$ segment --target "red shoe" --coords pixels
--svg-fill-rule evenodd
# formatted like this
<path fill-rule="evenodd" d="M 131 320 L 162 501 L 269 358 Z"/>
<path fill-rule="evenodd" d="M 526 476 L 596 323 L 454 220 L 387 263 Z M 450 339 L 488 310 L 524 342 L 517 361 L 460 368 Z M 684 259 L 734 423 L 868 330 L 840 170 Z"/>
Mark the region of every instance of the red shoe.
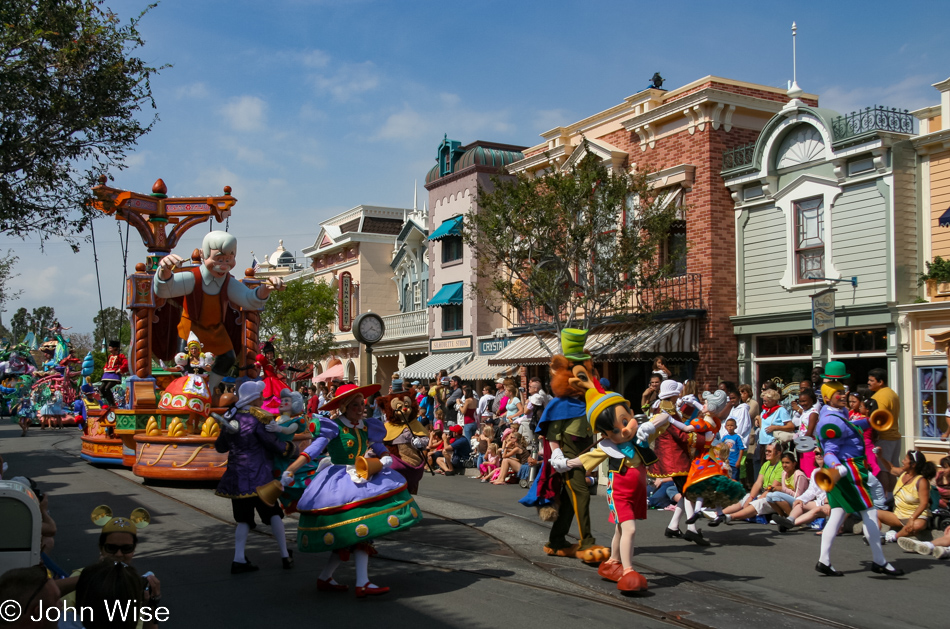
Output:
<path fill-rule="evenodd" d="M 348 586 L 343 584 L 333 583 L 329 580 L 317 579 L 317 590 L 321 592 L 344 592 L 348 590 Z"/>
<path fill-rule="evenodd" d="M 617 583 L 623 575 L 623 567 L 621 562 L 617 561 L 606 561 L 601 563 L 598 569 L 598 575 L 604 579 Z"/>
<path fill-rule="evenodd" d="M 391 588 L 377 586 L 371 583 L 367 583 L 367 585 L 362 587 L 357 586 L 355 589 L 356 598 L 363 598 L 367 596 L 373 596 L 385 594 L 389 592 Z"/>
<path fill-rule="evenodd" d="M 631 569 L 623 574 L 617 584 L 617 589 L 624 592 L 634 592 L 647 590 L 647 581 L 643 576 L 634 570 Z"/>

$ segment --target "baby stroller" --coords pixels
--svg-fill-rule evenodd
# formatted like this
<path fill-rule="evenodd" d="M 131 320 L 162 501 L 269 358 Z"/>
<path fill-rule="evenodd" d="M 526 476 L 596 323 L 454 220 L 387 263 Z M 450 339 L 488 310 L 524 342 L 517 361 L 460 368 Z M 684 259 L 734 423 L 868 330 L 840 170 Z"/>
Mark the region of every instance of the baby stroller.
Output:
<path fill-rule="evenodd" d="M 932 530 L 942 532 L 950 525 L 950 510 L 939 506 L 940 495 L 935 487 L 931 487 L 930 496 L 930 504 L 934 505 L 931 510 L 930 526 Z"/>

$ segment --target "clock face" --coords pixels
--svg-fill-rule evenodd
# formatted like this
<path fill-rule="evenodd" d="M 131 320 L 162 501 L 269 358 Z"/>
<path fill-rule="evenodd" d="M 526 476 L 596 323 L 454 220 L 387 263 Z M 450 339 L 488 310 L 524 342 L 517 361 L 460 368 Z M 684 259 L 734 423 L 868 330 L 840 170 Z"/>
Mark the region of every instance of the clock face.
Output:
<path fill-rule="evenodd" d="M 369 314 L 362 317 L 359 323 L 358 328 L 360 334 L 363 338 L 364 342 L 370 343 L 374 343 L 378 341 L 382 338 L 384 332 L 383 321 L 377 316 Z"/>

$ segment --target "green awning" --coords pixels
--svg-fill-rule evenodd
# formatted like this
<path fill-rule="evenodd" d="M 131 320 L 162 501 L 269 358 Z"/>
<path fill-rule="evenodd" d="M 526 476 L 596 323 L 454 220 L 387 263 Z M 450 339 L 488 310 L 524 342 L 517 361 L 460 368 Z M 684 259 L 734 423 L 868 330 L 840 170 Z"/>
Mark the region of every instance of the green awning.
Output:
<path fill-rule="evenodd" d="M 437 307 L 453 305 L 462 305 L 463 302 L 464 282 L 455 282 L 443 285 L 440 289 L 427 304 L 430 307 Z"/>
<path fill-rule="evenodd" d="M 460 215 L 451 218 L 445 221 L 435 230 L 433 234 L 428 237 L 428 240 L 433 241 L 437 241 L 448 236 L 461 235 L 461 226 L 465 216 Z"/>

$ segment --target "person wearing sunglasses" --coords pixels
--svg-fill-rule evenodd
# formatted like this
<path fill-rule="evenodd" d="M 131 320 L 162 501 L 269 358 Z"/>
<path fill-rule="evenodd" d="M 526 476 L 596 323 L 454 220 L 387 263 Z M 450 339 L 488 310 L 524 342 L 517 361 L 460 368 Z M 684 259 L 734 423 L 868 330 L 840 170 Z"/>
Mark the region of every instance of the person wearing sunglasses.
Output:
<path fill-rule="evenodd" d="M 42 617 L 41 610 L 56 606 L 61 594 L 56 581 L 52 580 L 44 566 L 40 565 L 27 568 L 12 569 L 0 576 L 0 601 L 14 601 L 18 604 L 20 612 L 18 619 L 4 625 L 12 629 L 25 628 L 56 629 L 57 622 L 43 618 L 35 622 L 31 618 Z"/>

